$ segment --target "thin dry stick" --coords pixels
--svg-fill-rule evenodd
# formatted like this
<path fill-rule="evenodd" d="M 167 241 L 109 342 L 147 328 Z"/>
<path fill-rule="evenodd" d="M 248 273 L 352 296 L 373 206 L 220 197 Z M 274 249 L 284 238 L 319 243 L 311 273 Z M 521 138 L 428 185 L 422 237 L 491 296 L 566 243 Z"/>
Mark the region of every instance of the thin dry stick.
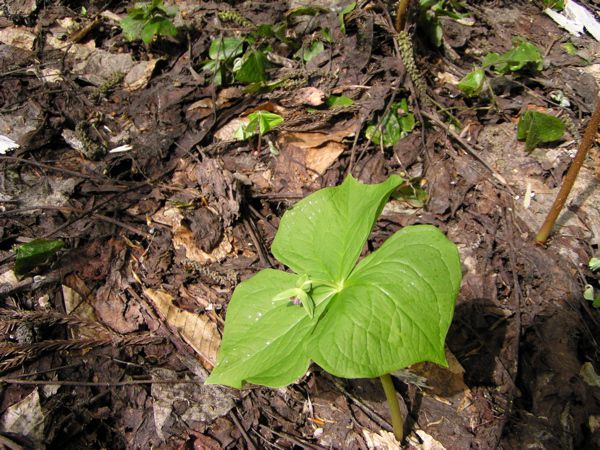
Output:
<path fill-rule="evenodd" d="M 563 180 L 558 194 L 543 224 L 535 238 L 536 243 L 541 245 L 545 244 L 560 213 L 564 206 L 579 172 L 592 145 L 600 122 L 600 99 L 597 97 L 595 109 L 582 138 L 577 152 L 569 169 Z"/>

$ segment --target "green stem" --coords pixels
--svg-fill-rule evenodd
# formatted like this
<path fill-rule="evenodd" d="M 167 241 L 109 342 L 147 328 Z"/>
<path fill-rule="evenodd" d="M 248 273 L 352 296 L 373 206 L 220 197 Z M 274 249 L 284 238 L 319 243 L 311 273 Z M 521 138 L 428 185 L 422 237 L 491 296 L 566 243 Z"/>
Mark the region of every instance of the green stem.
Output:
<path fill-rule="evenodd" d="M 597 97 L 595 109 L 589 122 L 576 154 L 567 173 L 564 177 L 558 194 L 546 218 L 535 239 L 538 244 L 543 245 L 545 244 L 560 213 L 563 208 L 576 179 L 580 169 L 593 142 L 600 123 L 600 99 Z"/>
<path fill-rule="evenodd" d="M 404 419 L 401 412 L 399 403 L 396 395 L 396 391 L 390 374 L 384 374 L 380 378 L 385 393 L 392 420 L 393 431 L 397 440 L 401 443 L 403 439 L 403 427 Z"/>

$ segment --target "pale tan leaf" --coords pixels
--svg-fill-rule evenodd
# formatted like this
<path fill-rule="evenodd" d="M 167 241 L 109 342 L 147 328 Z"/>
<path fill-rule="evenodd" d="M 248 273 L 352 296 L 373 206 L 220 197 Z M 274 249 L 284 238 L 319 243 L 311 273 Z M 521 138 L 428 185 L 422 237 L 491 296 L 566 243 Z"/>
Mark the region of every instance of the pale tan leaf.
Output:
<path fill-rule="evenodd" d="M 195 352 L 200 356 L 204 365 L 214 366 L 221 339 L 215 323 L 206 316 L 202 314 L 198 314 L 189 312 L 177 307 L 173 303 L 174 297 L 167 292 L 162 290 L 157 290 L 146 288 L 143 292 L 153 303 L 161 317 L 171 329 L 177 330 L 185 342 L 192 347 Z"/>

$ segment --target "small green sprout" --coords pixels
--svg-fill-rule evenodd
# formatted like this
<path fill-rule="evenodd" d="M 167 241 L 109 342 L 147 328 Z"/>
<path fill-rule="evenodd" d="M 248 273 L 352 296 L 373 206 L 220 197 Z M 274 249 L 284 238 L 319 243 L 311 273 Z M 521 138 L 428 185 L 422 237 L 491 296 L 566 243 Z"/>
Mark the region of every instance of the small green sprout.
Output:
<path fill-rule="evenodd" d="M 378 145 L 381 144 L 385 147 L 390 147 L 396 144 L 399 140 L 407 135 L 414 128 L 415 124 L 414 114 L 409 112 L 406 98 L 398 102 L 394 102 L 378 124 L 372 124 L 367 127 L 365 131 L 366 137 Z"/>
<path fill-rule="evenodd" d="M 236 139 L 241 140 L 246 140 L 253 136 L 258 134 L 260 138 L 279 125 L 284 122 L 283 117 L 277 114 L 266 111 L 260 110 L 248 115 L 249 122 L 246 124 L 239 127 L 235 134 Z"/>
<path fill-rule="evenodd" d="M 463 92 L 469 97 L 474 97 L 479 95 L 482 91 L 484 87 L 486 78 L 485 73 L 483 69 L 479 68 L 469 73 L 459 82 L 458 87 Z"/>
<path fill-rule="evenodd" d="M 120 25 L 124 35 L 127 40 L 132 41 L 140 39 L 146 44 L 150 44 L 155 36 L 177 36 L 177 30 L 171 20 L 177 13 L 177 8 L 165 6 L 162 0 L 153 0 L 149 2 L 139 2 L 135 3 L 134 7 L 129 9 L 127 17 L 121 20 Z"/>

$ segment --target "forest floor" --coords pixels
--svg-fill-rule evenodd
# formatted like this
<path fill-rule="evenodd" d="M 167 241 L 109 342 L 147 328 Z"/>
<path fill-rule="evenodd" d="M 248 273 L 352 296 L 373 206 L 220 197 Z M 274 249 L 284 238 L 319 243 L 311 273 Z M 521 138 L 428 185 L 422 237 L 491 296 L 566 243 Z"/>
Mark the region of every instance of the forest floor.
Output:
<path fill-rule="evenodd" d="M 323 187 L 339 185 L 348 173 L 365 183 L 377 183 L 396 173 L 407 179 L 403 191 L 387 204 L 367 244 L 373 250 L 399 228 L 414 224 L 435 224 L 459 247 L 464 277 L 447 341 L 448 368 L 422 363 L 399 373 L 395 380 L 406 418 L 406 448 L 431 449 L 600 448 L 600 347 L 600 313 L 582 296 L 587 283 L 598 288 L 598 276 L 587 267 L 600 242 L 600 160 L 597 147 L 585 164 L 548 246 L 535 246 L 534 237 L 549 209 L 596 102 L 600 68 L 600 44 L 588 35 L 570 36 L 533 2 L 471 1 L 422 16 L 413 4 L 407 19 L 420 83 L 394 37 L 394 3 L 366 0 L 344 10 L 349 1 L 290 2 L 177 2 L 176 37 L 159 37 L 149 44 L 125 39 L 118 24 L 131 2 L 6 0 L 0 22 L 0 133 L 18 144 L 0 157 L 0 448 L 182 448 L 349 448 L 395 448 L 384 395 L 377 379 L 338 380 L 315 365 L 298 382 L 280 390 L 251 385 L 241 390 L 202 384 L 216 361 L 229 299 L 236 285 L 266 267 L 284 268 L 269 252 L 281 215 L 298 200 Z M 491 52 L 509 52 L 518 36 L 536 45 L 544 60 L 501 75 L 488 66 L 482 92 L 468 98 L 456 85 Z M 519 117 L 531 110 L 559 117 L 567 126 L 563 137 L 530 150 L 516 137 Z M 61 240 L 65 246 L 45 261 L 15 276 L 16 248 L 35 239 Z M 235 140 L 235 131 L 259 110 L 279 114 L 285 121 L 262 137 Z M 233 56 L 244 56 L 242 68 L 209 49 L 221 38 L 234 38 Z M 383 127 L 386 114 L 401 125 L 384 129 L 384 140 L 366 138 L 367 126 Z M 579 2 L 598 13 L 597 2 Z M 414 113 L 415 126 L 404 125 Z M 406 98 L 408 113 L 398 106 Z"/>

